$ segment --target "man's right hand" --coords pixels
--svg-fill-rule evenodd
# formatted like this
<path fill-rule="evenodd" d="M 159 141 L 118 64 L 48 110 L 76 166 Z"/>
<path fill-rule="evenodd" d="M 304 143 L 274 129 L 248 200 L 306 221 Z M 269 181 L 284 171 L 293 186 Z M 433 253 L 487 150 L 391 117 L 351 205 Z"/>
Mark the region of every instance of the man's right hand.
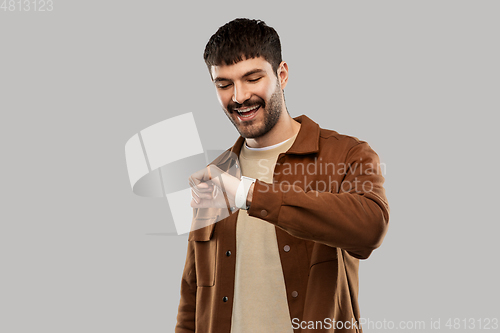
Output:
<path fill-rule="evenodd" d="M 226 208 L 229 204 L 230 208 L 235 206 L 234 198 L 235 198 L 236 191 L 241 180 L 233 176 L 214 165 L 210 165 L 205 168 L 198 171 L 192 174 L 189 179 L 189 183 L 191 187 L 192 198 L 191 203 L 191 207 L 196 208 L 211 208 L 209 207 Z M 223 194 L 226 194 L 228 200 L 227 204 Z"/>

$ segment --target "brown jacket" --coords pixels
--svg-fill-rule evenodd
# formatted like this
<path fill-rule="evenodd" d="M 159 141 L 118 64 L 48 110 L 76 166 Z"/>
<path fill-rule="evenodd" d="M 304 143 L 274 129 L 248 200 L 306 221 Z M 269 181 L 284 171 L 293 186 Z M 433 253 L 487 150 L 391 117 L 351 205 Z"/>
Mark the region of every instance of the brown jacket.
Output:
<path fill-rule="evenodd" d="M 389 209 L 383 186 L 384 179 L 381 173 L 379 158 L 366 142 L 322 128 L 303 114 L 295 119 L 301 123 L 301 128 L 293 145 L 286 153 L 279 155 L 274 171 L 275 186 L 256 180 L 249 215 L 266 221 L 275 225 L 280 258 L 283 270 L 290 315 L 294 332 L 362 332 L 358 322 L 360 316 L 358 302 L 358 259 L 366 259 L 381 243 L 388 227 Z M 175 333 L 193 332 L 229 333 L 231 328 L 235 270 L 237 211 L 221 221 L 191 232 L 189 236 L 187 257 L 181 283 L 181 297 Z M 212 219 L 213 211 L 195 209 L 193 223 L 203 223 Z M 226 170 L 230 167 L 227 154 L 223 154 L 213 163 Z M 227 153 L 233 153 L 238 156 L 244 140 L 241 136 Z M 334 330 L 331 326 L 344 328 Z"/>

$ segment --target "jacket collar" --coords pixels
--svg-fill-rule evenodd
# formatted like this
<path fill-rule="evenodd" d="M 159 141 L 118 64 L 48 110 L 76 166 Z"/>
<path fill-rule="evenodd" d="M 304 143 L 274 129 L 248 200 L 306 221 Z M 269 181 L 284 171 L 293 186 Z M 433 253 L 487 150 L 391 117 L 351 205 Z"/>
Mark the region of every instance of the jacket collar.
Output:
<path fill-rule="evenodd" d="M 315 153 L 319 151 L 319 141 L 320 129 L 319 125 L 305 115 L 292 118 L 302 124 L 297 136 L 293 144 L 285 154 L 304 154 Z M 233 153 L 237 156 L 239 156 L 242 147 L 246 139 L 240 136 L 230 150 Z"/>

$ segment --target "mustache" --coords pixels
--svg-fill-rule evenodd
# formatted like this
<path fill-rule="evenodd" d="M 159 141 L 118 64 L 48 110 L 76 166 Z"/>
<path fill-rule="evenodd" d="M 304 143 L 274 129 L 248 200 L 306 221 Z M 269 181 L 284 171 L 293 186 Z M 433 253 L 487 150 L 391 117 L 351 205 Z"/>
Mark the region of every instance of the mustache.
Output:
<path fill-rule="evenodd" d="M 241 103 L 233 102 L 235 101 L 230 101 L 227 106 L 227 110 L 231 112 L 237 112 L 233 109 L 239 108 L 254 107 L 252 106 L 260 105 L 261 107 L 265 107 L 265 102 L 263 99 L 259 98 L 255 98 L 253 99 L 249 99 L 240 104 Z"/>

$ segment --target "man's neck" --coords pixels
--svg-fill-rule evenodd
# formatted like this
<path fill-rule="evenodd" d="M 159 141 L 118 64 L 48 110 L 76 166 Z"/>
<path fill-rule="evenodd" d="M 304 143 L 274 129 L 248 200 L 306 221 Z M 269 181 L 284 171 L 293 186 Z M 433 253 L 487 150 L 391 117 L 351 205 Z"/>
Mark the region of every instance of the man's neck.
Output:
<path fill-rule="evenodd" d="M 293 119 L 288 113 L 289 112 L 284 111 L 275 126 L 267 133 L 264 136 L 256 138 L 250 138 L 246 139 L 246 143 L 249 147 L 254 148 L 259 148 L 271 146 L 277 144 L 286 140 L 292 137 L 299 132 L 301 124 Z"/>

